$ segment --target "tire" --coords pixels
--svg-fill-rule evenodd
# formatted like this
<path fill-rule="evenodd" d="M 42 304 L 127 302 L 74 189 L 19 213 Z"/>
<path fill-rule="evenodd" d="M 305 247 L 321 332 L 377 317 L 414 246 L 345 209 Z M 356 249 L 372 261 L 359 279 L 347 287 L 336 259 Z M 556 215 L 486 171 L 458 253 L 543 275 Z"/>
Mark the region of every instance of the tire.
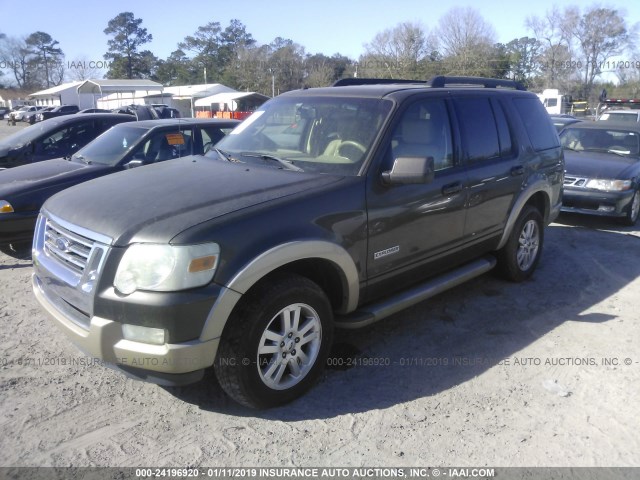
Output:
<path fill-rule="evenodd" d="M 542 251 L 544 236 L 543 220 L 539 210 L 532 206 L 525 206 L 517 219 L 507 242 L 497 255 L 498 269 L 503 277 L 514 282 L 521 282 L 529 278 L 535 270 L 539 261 Z"/>
<path fill-rule="evenodd" d="M 634 226 L 637 222 L 640 211 L 640 195 L 639 190 L 636 190 L 626 212 L 626 216 L 620 219 L 623 224 L 629 226 Z"/>
<path fill-rule="evenodd" d="M 16 259 L 23 260 L 31 258 L 31 252 L 32 246 L 31 242 L 22 242 L 5 245 L 0 245 L 0 251 L 6 255 Z"/>
<path fill-rule="evenodd" d="M 246 296 L 230 316 L 219 344 L 214 369 L 219 382 L 226 393 L 240 404 L 253 408 L 268 408 L 288 403 L 301 395 L 313 385 L 323 370 L 333 337 L 333 316 L 330 302 L 318 285 L 304 277 L 292 274 L 272 277 L 255 286 Z M 291 311 L 299 314 L 299 324 L 296 315 L 290 315 Z"/>

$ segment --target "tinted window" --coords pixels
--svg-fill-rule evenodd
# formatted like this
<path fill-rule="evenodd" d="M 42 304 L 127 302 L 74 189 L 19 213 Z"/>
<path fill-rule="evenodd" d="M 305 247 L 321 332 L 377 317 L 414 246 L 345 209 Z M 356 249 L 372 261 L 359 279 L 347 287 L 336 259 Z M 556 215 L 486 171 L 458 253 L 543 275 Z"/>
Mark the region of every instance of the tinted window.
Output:
<path fill-rule="evenodd" d="M 500 154 L 503 158 L 512 155 L 512 145 L 511 134 L 508 123 L 506 119 L 504 111 L 501 104 L 495 101 L 492 104 L 499 136 Z"/>
<path fill-rule="evenodd" d="M 558 147 L 559 145 L 556 131 L 545 109 L 537 98 L 515 98 L 514 103 L 515 107 L 526 129 L 533 148 L 538 151 Z"/>
<path fill-rule="evenodd" d="M 497 157 L 500 155 L 500 147 L 498 133 L 493 112 L 488 98 L 465 98 L 455 100 L 456 110 L 459 120 L 467 154 L 467 160 L 471 162 L 475 162 Z"/>
<path fill-rule="evenodd" d="M 191 129 L 178 129 L 176 130 L 166 130 L 154 133 L 132 153 L 132 159 L 143 160 L 144 164 L 159 162 L 193 154 L 192 150 L 193 144 L 192 139 L 193 137 Z"/>
<path fill-rule="evenodd" d="M 438 99 L 430 99 L 416 102 L 405 111 L 395 129 L 392 138 L 392 153 L 393 159 L 400 157 L 433 157 L 435 170 L 441 170 L 453 166 L 450 125 L 449 118 L 444 100 Z"/>

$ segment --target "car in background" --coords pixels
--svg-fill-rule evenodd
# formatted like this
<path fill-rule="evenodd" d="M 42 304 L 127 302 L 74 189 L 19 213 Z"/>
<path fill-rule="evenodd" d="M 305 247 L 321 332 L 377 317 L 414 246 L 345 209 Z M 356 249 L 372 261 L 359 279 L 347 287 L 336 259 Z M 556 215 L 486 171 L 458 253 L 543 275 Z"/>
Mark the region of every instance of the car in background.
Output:
<path fill-rule="evenodd" d="M 63 157 L 73 154 L 112 126 L 124 122 L 136 121 L 133 117 L 127 115 L 109 114 L 96 114 L 92 115 L 68 116 L 50 119 L 25 128 L 5 138 L 0 141 L 0 170 L 59 157 Z"/>
<path fill-rule="evenodd" d="M 114 113 L 110 110 L 97 108 L 89 108 L 81 110 L 77 113 L 85 114 L 83 113 Z"/>
<path fill-rule="evenodd" d="M 24 106 L 18 110 L 10 113 L 9 115 L 13 118 L 13 121 L 18 122 L 23 120 L 23 118 L 27 113 L 36 112 L 36 113 L 44 108 L 40 106 Z"/>
<path fill-rule="evenodd" d="M 606 110 L 598 117 L 597 121 L 602 121 L 640 123 L 640 110 L 620 109 L 618 110 Z"/>
<path fill-rule="evenodd" d="M 78 113 L 79 109 L 76 105 L 61 105 L 56 107 L 50 111 L 44 112 L 40 112 L 36 117 L 36 121 L 41 121 L 56 117 Z"/>
<path fill-rule="evenodd" d="M 0 251 L 15 258 L 22 258 L 29 255 L 36 219 L 41 206 L 52 195 L 71 186 L 96 178 L 135 167 L 191 155 L 202 155 L 240 123 L 236 120 L 208 119 L 183 119 L 143 121 L 117 125 L 104 133 L 75 154 L 68 160 L 59 158 L 0 172 Z"/>
<path fill-rule="evenodd" d="M 568 125 L 574 124 L 583 121 L 570 115 L 564 114 L 559 115 L 549 115 L 557 132 L 559 132 L 563 129 Z"/>
<path fill-rule="evenodd" d="M 33 111 L 27 112 L 22 116 L 22 121 L 28 123 L 32 125 L 36 122 L 36 118 L 37 114 L 46 111 L 50 111 L 56 107 L 52 106 L 50 107 L 42 107 L 37 110 Z"/>
<path fill-rule="evenodd" d="M 565 172 L 562 211 L 593 215 L 617 217 L 624 224 L 632 226 L 636 223 L 640 210 L 640 123 L 607 122 L 584 122 L 568 126 L 560 134 L 561 143 L 565 151 Z"/>

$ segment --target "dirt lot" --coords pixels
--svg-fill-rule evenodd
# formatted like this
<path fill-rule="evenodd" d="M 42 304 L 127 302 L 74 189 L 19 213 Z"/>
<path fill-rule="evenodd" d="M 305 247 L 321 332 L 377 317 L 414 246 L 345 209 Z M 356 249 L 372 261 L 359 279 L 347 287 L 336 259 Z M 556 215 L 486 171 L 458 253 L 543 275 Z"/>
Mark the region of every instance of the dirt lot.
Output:
<path fill-rule="evenodd" d="M 0 256 L 0 388 L 0 466 L 494 466 L 640 466 L 640 344 L 639 297 L 640 287 L 640 228 L 623 228 L 604 220 L 567 216 L 547 229 L 544 257 L 533 279 L 517 286 L 486 275 L 365 330 L 340 334 L 333 364 L 342 364 L 327 370 L 319 385 L 298 401 L 283 408 L 262 412 L 251 411 L 233 404 L 222 393 L 211 374 L 197 385 L 174 390 L 131 380 L 89 361 L 46 319 L 30 291 L 31 263 Z"/>

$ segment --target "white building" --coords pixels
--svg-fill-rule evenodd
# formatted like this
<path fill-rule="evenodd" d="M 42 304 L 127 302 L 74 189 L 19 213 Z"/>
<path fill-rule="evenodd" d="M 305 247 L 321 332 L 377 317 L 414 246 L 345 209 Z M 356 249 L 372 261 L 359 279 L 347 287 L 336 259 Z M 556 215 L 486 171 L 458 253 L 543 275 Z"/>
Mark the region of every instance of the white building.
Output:
<path fill-rule="evenodd" d="M 42 106 L 75 105 L 80 105 L 77 87 L 83 82 L 72 82 L 63 84 L 47 89 L 33 93 L 28 97 L 34 101 L 35 105 Z"/>
<path fill-rule="evenodd" d="M 96 80 L 93 79 L 82 82 L 77 88 L 79 100 L 84 99 L 85 95 L 92 100 L 90 105 L 82 105 L 78 104 L 81 109 L 94 107 L 108 109 L 114 109 L 123 106 L 133 104 L 145 104 L 145 98 L 150 95 L 160 95 L 163 91 L 163 86 L 159 83 L 148 80 L 132 79 L 104 79 Z"/>

